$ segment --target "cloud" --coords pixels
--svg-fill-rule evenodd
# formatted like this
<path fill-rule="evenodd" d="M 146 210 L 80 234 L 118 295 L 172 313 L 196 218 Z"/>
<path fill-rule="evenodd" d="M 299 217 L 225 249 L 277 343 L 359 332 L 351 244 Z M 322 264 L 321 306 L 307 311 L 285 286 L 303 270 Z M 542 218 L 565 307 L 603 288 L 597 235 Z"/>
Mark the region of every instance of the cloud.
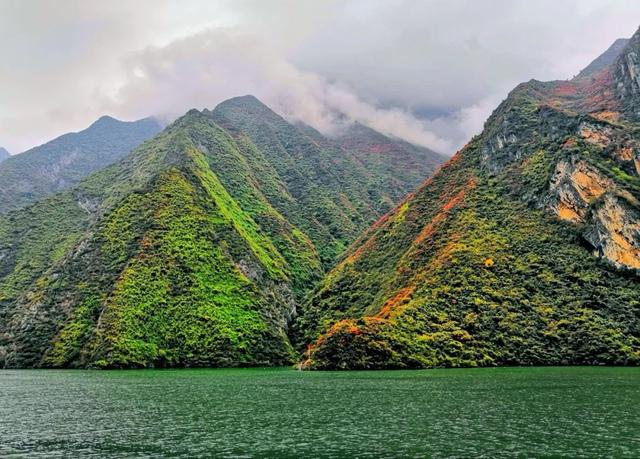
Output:
<path fill-rule="evenodd" d="M 334 82 L 312 72 L 299 70 L 257 36 L 246 34 L 236 29 L 214 29 L 177 40 L 165 46 L 148 48 L 141 52 L 131 54 L 122 61 L 128 76 L 125 83 L 110 97 L 103 99 L 104 110 L 129 118 L 140 117 L 152 112 L 169 121 L 191 108 L 211 108 L 223 100 L 239 95 L 252 94 L 290 120 L 304 122 L 327 134 L 334 132 L 346 120 L 359 121 L 385 133 L 441 151 L 450 151 L 452 144 L 429 130 L 427 124 L 401 108 L 380 108 L 366 102 L 344 85 Z"/>
<path fill-rule="evenodd" d="M 640 22 L 640 2 L 597 0 L 495 0 L 487 3 L 474 0 L 330 0 L 306 3 L 295 0 L 148 0 L 103 2 L 96 0 L 1 0 L 0 5 L 0 139 L 0 144 L 16 152 L 65 132 L 82 129 L 104 113 L 128 119 L 159 114 L 171 119 L 190 107 L 209 107 L 228 97 L 252 93 L 289 118 L 303 120 L 327 132 L 337 125 L 336 111 L 413 142 L 451 152 L 480 130 L 484 119 L 515 84 L 534 78 L 545 80 L 571 77 L 620 36 L 630 36 Z"/>

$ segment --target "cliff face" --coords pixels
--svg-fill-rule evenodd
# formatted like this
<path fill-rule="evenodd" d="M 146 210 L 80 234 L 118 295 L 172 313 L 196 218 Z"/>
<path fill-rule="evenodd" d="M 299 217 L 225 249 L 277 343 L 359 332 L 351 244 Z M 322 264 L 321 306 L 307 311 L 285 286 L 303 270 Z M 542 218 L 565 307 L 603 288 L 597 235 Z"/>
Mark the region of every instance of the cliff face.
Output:
<path fill-rule="evenodd" d="M 559 218 L 584 226 L 583 235 L 594 249 L 594 254 L 605 258 L 617 266 L 640 269 L 640 238 L 638 212 L 639 202 L 630 192 L 620 187 L 611 179 L 575 156 L 567 160 L 562 160 L 557 164 L 550 185 L 550 202 L 549 207 Z"/>
<path fill-rule="evenodd" d="M 613 76 L 613 80 L 617 97 L 620 103 L 622 111 L 627 118 L 634 121 L 640 120 L 640 37 L 637 32 L 630 40 L 617 59 L 610 70 Z"/>
<path fill-rule="evenodd" d="M 350 249 L 335 269 L 327 275 L 305 307 L 297 325 L 298 343 L 309 345 L 305 365 L 312 368 L 370 368 L 520 364 L 563 364 L 598 363 L 637 364 L 640 360 L 640 232 L 639 126 L 636 109 L 640 100 L 636 63 L 640 50 L 639 33 L 572 80 L 548 82 L 532 81 L 519 85 L 488 119 L 482 132 L 418 190 L 368 230 Z"/>

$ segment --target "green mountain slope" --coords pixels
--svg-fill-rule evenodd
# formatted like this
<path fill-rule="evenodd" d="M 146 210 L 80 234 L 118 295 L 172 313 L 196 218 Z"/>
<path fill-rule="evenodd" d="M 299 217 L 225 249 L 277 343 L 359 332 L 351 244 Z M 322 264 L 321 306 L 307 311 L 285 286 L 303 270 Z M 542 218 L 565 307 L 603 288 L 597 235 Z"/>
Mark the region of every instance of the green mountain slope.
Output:
<path fill-rule="evenodd" d="M 312 368 L 375 368 L 533 364 L 640 364 L 640 160 L 639 128 L 635 108 L 640 100 L 640 84 L 637 57 L 640 53 L 640 33 L 636 34 L 615 58 L 600 58 L 591 68 L 608 59 L 613 62 L 595 73 L 587 72 L 573 80 L 542 83 L 533 80 L 517 87 L 486 122 L 485 130 L 412 195 L 363 234 L 322 282 L 304 308 L 294 330 L 299 346 L 308 345 L 304 366 Z"/>
<path fill-rule="evenodd" d="M 252 96 L 244 96 L 225 101 L 209 114 L 215 121 L 226 128 L 241 144 L 248 140 L 255 145 L 273 167 L 296 203 L 309 211 L 310 215 L 302 214 L 282 200 L 277 206 L 288 219 L 305 231 L 315 243 L 324 266 L 328 268 L 371 220 L 385 213 L 407 193 L 445 161 L 444 157 L 428 149 L 414 146 L 402 141 L 389 138 L 370 129 L 363 135 L 358 135 L 355 129 L 337 139 L 328 139 L 308 126 L 293 126 Z M 375 145 L 386 146 L 386 151 L 378 153 L 386 158 L 373 167 L 367 149 Z M 364 147 L 359 150 L 354 144 Z"/>
<path fill-rule="evenodd" d="M 0 214 L 23 207 L 44 197 L 74 185 L 91 173 L 117 161 L 143 142 L 159 132 L 161 128 L 158 122 L 153 119 L 148 118 L 132 122 L 123 122 L 105 115 L 83 131 L 63 135 L 45 144 L 9 158 L 0 165 Z"/>
<path fill-rule="evenodd" d="M 303 130 L 288 123 L 252 97 L 232 99 L 209 112 L 193 110 L 119 162 L 88 177 L 77 185 L 0 219 L 0 365 L 7 367 L 44 366 L 89 366 L 112 367 L 210 365 L 215 366 L 283 364 L 295 357 L 286 332 L 298 305 L 339 251 L 360 231 L 387 208 L 389 190 L 371 191 L 379 177 L 363 168 L 351 154 L 323 138 L 324 147 Z"/>

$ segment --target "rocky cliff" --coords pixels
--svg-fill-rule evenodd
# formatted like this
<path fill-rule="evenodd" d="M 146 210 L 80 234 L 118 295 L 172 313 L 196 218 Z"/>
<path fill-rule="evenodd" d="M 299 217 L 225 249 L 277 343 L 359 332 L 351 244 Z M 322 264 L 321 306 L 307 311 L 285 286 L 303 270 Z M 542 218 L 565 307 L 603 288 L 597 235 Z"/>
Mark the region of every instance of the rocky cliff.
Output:
<path fill-rule="evenodd" d="M 556 364 L 636 364 L 640 362 L 640 197 L 638 108 L 640 103 L 639 80 L 640 31 L 630 40 L 620 42 L 572 80 L 546 82 L 530 81 L 515 88 L 487 121 L 483 131 L 412 195 L 366 231 L 322 282 L 302 311 L 295 333 L 300 351 L 306 351 L 303 366 L 313 368 L 383 368 L 449 366 Z"/>

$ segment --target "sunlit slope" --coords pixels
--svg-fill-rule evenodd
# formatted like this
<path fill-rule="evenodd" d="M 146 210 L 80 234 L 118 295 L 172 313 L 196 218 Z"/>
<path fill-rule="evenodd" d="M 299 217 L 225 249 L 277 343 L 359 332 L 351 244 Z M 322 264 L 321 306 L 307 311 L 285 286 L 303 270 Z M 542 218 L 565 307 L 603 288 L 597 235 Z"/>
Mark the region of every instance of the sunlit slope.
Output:
<path fill-rule="evenodd" d="M 366 186 L 375 184 L 377 176 L 365 170 L 337 146 L 327 148 L 313 142 L 305 133 L 268 110 L 280 129 L 276 137 L 261 117 L 253 126 L 240 124 L 239 117 L 251 122 L 253 108 L 268 109 L 253 98 L 235 100 L 236 117 L 231 120 L 223 105 L 214 112 L 193 110 L 117 164 L 96 173 L 73 188 L 0 219 L 0 361 L 7 367 L 42 366 L 98 366 L 102 367 L 270 365 L 288 363 L 295 357 L 286 332 L 301 300 L 343 248 L 390 204 L 379 198 L 385 190 L 371 194 Z"/>
<path fill-rule="evenodd" d="M 373 226 L 350 249 L 337 266 L 324 278 L 297 321 L 295 337 L 302 351 L 306 348 L 305 366 L 316 368 L 367 368 L 536 364 L 637 364 L 640 360 L 640 224 L 639 129 L 633 109 L 640 95 L 636 58 L 640 49 L 638 33 L 614 60 L 595 75 L 588 75 L 569 81 L 542 83 L 533 80 L 517 87 L 487 121 L 484 131 L 411 196 Z"/>

